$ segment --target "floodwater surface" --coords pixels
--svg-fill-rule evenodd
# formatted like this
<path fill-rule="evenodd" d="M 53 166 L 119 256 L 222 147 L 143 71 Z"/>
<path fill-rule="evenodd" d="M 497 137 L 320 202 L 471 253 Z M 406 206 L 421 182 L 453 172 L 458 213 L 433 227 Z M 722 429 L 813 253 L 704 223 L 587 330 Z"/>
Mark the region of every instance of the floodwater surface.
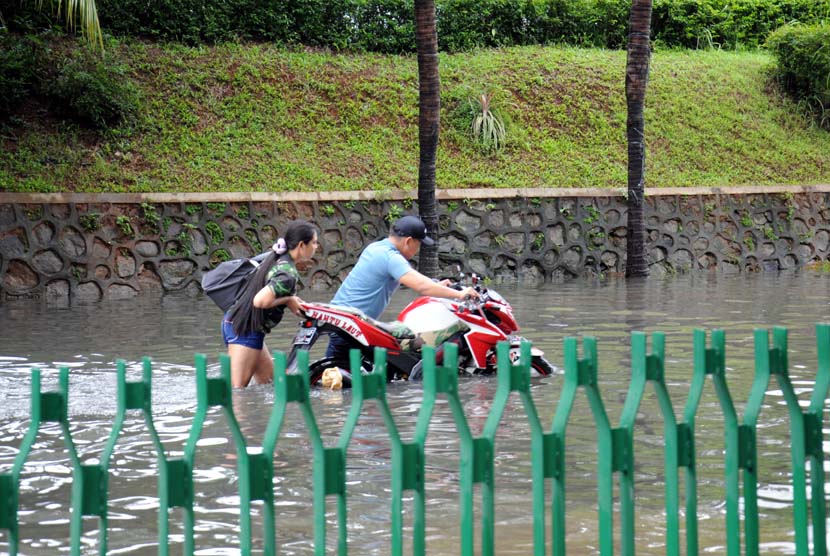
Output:
<path fill-rule="evenodd" d="M 618 425 L 630 377 L 630 331 L 666 332 L 666 380 L 677 419 L 681 422 L 693 369 L 692 333 L 697 328 L 726 330 L 727 380 L 740 420 L 753 378 L 753 329 L 779 325 L 789 328 L 789 373 L 804 405 L 809 401 L 817 366 L 815 324 L 830 321 L 830 274 L 803 272 L 722 276 L 697 274 L 639 281 L 575 281 L 538 287 L 495 286 L 512 304 L 525 336 L 561 371 L 563 337 L 595 336 L 598 340 L 599 385 L 612 428 Z M 127 360 L 129 380 L 138 379 L 143 355 L 153 358 L 153 416 L 169 458 L 181 456 L 196 407 L 193 354 L 208 354 L 210 374 L 217 373 L 217 355 L 223 352 L 219 330 L 220 312 L 206 296 L 169 295 L 162 298 L 51 308 L 33 300 L 0 304 L 0 472 L 8 472 L 29 424 L 30 369 L 41 368 L 45 390 L 55 390 L 59 367 L 70 367 L 69 424 L 83 463 L 101 456 L 116 412 L 116 358 Z M 110 464 L 110 554 L 148 555 L 157 553 L 156 455 L 140 414 L 129 414 Z M 350 553 L 386 555 L 390 553 L 390 446 L 381 413 L 373 403 L 367 403 L 349 447 L 347 467 Z M 58 425 L 44 424 L 23 470 L 20 493 L 21 554 L 48 555 L 68 553 L 71 464 Z M 209 411 L 195 460 L 196 554 L 237 554 L 239 512 L 233 440 L 220 410 Z M 520 399 L 513 396 L 496 435 L 496 554 L 522 556 L 532 552 L 530 431 Z M 758 426 L 762 554 L 794 554 L 789 467 L 789 424 L 783 396 L 772 382 Z M 313 554 L 312 453 L 300 411 L 291 406 L 277 446 L 275 461 L 278 550 L 284 556 Z M 571 554 L 598 554 L 596 435 L 587 399 L 579 397 L 566 433 L 567 547 Z M 427 552 L 440 555 L 458 554 L 458 442 L 449 405 L 439 401 L 427 441 Z M 662 417 L 651 387 L 647 387 L 635 429 L 636 539 L 638 555 L 665 554 Z M 704 553 L 725 554 L 725 510 L 723 482 L 723 416 L 712 386 L 708 383 L 696 417 L 700 547 Z M 249 446 L 260 446 L 274 400 L 272 386 L 259 385 L 233 392 L 233 407 Z M 315 389 L 311 403 L 326 446 L 335 446 L 351 402 L 351 392 Z M 496 377 L 461 377 L 459 392 L 473 436 L 480 436 L 496 389 Z M 419 383 L 393 383 L 387 388 L 387 399 L 403 440 L 412 439 L 421 399 Z M 549 431 L 563 382 L 562 373 L 532 382 L 532 395 L 545 431 Z M 271 349 L 288 349 L 295 327 L 289 316 L 266 340 Z M 182 510 L 171 512 L 171 552 L 182 550 Z M 97 524 L 91 518 L 84 521 L 84 554 L 97 554 Z M 253 503 L 254 553 L 261 553 L 262 508 Z M 336 551 L 336 503 L 328 504 L 328 550 Z M 390 320 L 413 297 L 410 291 L 400 291 L 384 317 Z M 333 292 L 309 292 L 304 298 L 327 302 Z M 550 495 L 548 491 L 547 540 L 550 554 Z M 7 551 L 5 534 L 0 533 L 0 553 Z M 405 553 L 411 553 L 411 542 L 406 535 Z M 825 454 L 830 453 L 825 429 Z"/>

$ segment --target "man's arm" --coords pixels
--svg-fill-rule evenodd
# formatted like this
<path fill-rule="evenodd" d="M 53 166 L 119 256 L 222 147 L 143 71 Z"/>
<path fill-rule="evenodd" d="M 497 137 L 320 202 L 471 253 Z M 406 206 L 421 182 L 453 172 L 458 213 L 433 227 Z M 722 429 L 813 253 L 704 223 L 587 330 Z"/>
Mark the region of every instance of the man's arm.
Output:
<path fill-rule="evenodd" d="M 463 300 L 466 297 L 479 298 L 478 294 L 473 288 L 467 287 L 460 291 L 450 288 L 432 280 L 414 269 L 405 273 L 400 279 L 400 283 L 414 290 L 421 295 Z"/>

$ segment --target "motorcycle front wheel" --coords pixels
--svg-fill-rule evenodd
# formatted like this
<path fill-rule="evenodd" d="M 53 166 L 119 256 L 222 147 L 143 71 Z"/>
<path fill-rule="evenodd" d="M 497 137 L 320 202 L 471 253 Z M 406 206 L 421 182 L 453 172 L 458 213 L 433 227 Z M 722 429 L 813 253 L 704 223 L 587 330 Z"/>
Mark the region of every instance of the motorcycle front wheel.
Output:
<path fill-rule="evenodd" d="M 531 371 L 536 373 L 537 376 L 543 377 L 552 375 L 556 371 L 552 364 L 543 357 L 537 355 L 532 357 L 531 362 Z"/>

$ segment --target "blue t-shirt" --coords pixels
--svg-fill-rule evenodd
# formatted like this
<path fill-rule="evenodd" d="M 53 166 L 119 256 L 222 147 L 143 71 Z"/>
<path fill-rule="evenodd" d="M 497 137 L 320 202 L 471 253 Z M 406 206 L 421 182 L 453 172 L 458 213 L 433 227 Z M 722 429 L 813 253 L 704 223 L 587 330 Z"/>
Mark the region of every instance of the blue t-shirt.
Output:
<path fill-rule="evenodd" d="M 359 309 L 370 317 L 378 319 L 388 304 L 392 293 L 398 288 L 400 278 L 412 268 L 409 263 L 388 238 L 372 243 L 364 249 L 356 264 L 337 291 L 331 303 L 337 305 Z"/>

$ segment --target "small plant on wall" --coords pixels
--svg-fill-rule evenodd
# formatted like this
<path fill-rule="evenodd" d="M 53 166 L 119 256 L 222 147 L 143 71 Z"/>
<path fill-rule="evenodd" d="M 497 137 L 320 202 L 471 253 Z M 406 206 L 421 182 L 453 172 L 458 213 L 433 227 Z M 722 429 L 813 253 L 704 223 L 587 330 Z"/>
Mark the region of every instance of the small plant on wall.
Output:
<path fill-rule="evenodd" d="M 141 209 L 144 223 L 152 232 L 156 233 L 160 232 L 159 227 L 161 218 L 155 206 L 149 203 L 141 203 Z"/>
<path fill-rule="evenodd" d="M 85 231 L 90 232 L 94 232 L 100 228 L 100 219 L 101 215 L 98 213 L 88 213 L 80 216 L 79 218 L 79 222 L 81 226 Z"/>
<path fill-rule="evenodd" d="M 120 230 L 123 235 L 127 237 L 133 237 L 134 233 L 131 223 L 130 218 L 125 215 L 121 215 L 116 218 L 116 225 Z"/>
<path fill-rule="evenodd" d="M 403 208 L 399 205 L 394 203 L 389 206 L 387 214 L 385 218 L 389 223 L 393 223 L 399 218 L 403 216 Z"/>

